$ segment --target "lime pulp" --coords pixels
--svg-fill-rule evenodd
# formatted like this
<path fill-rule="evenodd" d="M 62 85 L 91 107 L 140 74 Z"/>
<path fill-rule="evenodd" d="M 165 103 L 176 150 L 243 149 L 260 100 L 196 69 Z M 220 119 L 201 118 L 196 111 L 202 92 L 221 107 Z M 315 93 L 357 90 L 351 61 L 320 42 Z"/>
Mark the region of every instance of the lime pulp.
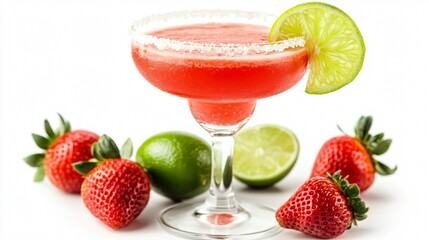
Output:
<path fill-rule="evenodd" d="M 285 177 L 293 167 L 298 157 L 299 151 L 299 143 L 294 133 L 288 129 L 282 126 L 265 124 L 266 125 L 259 125 L 247 128 L 237 133 L 235 140 L 233 171 L 235 178 L 251 187 L 258 188 L 268 187 L 276 183 Z"/>

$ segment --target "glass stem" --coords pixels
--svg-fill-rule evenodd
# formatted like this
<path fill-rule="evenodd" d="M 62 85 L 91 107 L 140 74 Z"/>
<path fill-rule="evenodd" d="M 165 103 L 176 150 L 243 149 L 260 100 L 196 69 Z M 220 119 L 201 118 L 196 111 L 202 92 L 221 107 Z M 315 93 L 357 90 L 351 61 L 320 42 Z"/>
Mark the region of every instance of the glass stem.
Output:
<path fill-rule="evenodd" d="M 194 213 L 194 217 L 198 218 L 202 222 L 216 225 L 237 224 L 244 221 L 250 217 L 250 213 L 240 206 L 236 200 L 232 187 L 233 175 L 233 161 L 234 139 L 234 134 L 240 130 L 247 122 L 252 114 L 257 101 L 226 103 L 219 103 L 201 102 L 190 100 L 189 103 L 191 111 L 198 123 L 211 135 L 212 143 L 212 164 L 211 179 L 209 193 L 204 204 L 197 208 Z M 217 120 L 225 124 L 218 124 Z M 206 122 L 208 119 L 213 121 Z"/>
<path fill-rule="evenodd" d="M 206 199 L 206 205 L 211 212 L 225 212 L 233 214 L 238 212 L 238 208 L 232 188 L 232 180 L 233 176 L 232 163 L 232 158 L 234 146 L 234 136 L 231 134 L 221 134 L 211 133 L 212 141 L 212 173 L 208 199 Z"/>

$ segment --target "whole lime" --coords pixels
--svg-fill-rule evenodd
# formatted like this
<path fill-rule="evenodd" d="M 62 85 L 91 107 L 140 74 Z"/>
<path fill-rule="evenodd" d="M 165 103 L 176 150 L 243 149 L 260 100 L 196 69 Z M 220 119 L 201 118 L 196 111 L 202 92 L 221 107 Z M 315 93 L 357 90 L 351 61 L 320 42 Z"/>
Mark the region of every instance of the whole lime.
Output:
<path fill-rule="evenodd" d="M 204 192 L 208 189 L 210 183 L 211 169 L 211 149 L 207 142 L 197 136 L 188 133 L 175 131 L 173 132 L 164 132 L 153 136 L 147 139 L 139 148 L 136 157 L 137 162 L 145 169 L 150 179 L 152 187 L 158 193 L 175 201 L 179 201 L 194 197 Z"/>

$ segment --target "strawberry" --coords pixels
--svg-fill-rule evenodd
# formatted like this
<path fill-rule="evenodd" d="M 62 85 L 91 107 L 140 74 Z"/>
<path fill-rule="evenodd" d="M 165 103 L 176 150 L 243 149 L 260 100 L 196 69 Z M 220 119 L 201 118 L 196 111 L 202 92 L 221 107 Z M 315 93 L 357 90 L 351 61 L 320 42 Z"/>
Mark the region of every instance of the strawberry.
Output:
<path fill-rule="evenodd" d="M 375 159 L 374 156 L 384 154 L 390 147 L 392 139 L 384 139 L 384 134 L 382 133 L 371 136 L 369 132 L 372 122 L 372 116 L 363 116 L 358 121 L 355 128 L 355 137 L 345 135 L 332 138 L 323 145 L 318 154 L 312 170 L 311 177 L 318 176 L 323 176 L 327 173 L 333 173 L 340 169 L 343 175 L 348 176 L 348 181 L 357 184 L 362 192 L 366 190 L 373 184 L 376 172 L 382 175 L 389 175 L 394 173 L 398 167 L 392 169 Z"/>
<path fill-rule="evenodd" d="M 138 164 L 128 159 L 132 154 L 132 144 L 130 139 L 126 141 L 120 152 L 117 146 L 111 138 L 103 134 L 99 140 L 92 147 L 93 155 L 97 158 L 87 162 L 74 163 L 73 167 L 79 172 L 86 175 L 81 190 L 81 196 L 86 206 L 93 215 L 112 228 L 117 229 L 127 226 L 143 211 L 148 202 L 150 194 L 150 183 L 146 174 Z"/>
<path fill-rule="evenodd" d="M 46 137 L 36 134 L 32 134 L 33 138 L 38 146 L 45 151 L 41 153 L 34 154 L 24 158 L 25 162 L 31 166 L 38 168 L 34 177 L 34 181 L 37 182 L 44 180 L 45 173 L 54 186 L 66 192 L 73 193 L 80 193 L 81 185 L 83 180 L 80 174 L 73 170 L 72 165 L 74 162 L 87 161 L 92 158 L 91 149 L 91 145 L 99 139 L 98 135 L 89 131 L 79 130 L 71 131 L 71 125 L 59 113 L 60 121 L 60 126 L 57 131 L 53 130 L 50 124 L 46 119 L 44 122 L 45 130 L 47 135 Z"/>
<path fill-rule="evenodd" d="M 353 225 L 357 225 L 356 221 L 365 219 L 367 216 L 368 209 L 363 201 L 359 197 L 360 192 L 359 187 L 355 184 L 349 184 L 346 178 L 341 178 L 339 170 L 333 175 L 327 174 L 326 177 L 317 176 L 309 179 L 298 189 L 286 203 L 277 210 L 276 214 L 276 218 L 280 226 L 285 228 L 298 230 L 306 234 L 325 239 L 337 237 L 342 234 Z"/>

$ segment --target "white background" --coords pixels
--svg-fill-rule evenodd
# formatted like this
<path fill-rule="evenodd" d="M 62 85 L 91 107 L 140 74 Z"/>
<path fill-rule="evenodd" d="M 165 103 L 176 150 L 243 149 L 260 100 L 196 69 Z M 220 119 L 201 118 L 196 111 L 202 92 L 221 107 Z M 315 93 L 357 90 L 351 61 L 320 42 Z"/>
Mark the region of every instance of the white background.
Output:
<path fill-rule="evenodd" d="M 1 123 L 0 210 L 1 220 L 0 239 L 177 239 L 161 230 L 155 218 L 160 210 L 173 203 L 153 192 L 146 210 L 129 226 L 121 230 L 111 230 L 91 215 L 84 206 L 79 195 L 69 195 L 57 190 L 47 181 L 37 184 L 32 182 L 34 171 L 23 162 L 23 157 L 37 151 L 30 133 L 43 133 L 43 119 L 48 118 L 55 126 L 58 121 L 56 113 L 61 113 L 70 120 L 74 129 L 87 129 L 99 133 L 107 133 L 121 143 L 128 137 L 132 138 L 136 147 L 153 134 L 169 130 L 179 130 L 191 132 L 208 139 L 207 135 L 192 119 L 186 101 L 163 93 L 146 82 L 135 69 L 130 54 L 129 28 L 132 22 L 144 15 L 156 12 L 186 8 L 222 8 L 226 7 L 265 11 L 278 14 L 302 1 L 175 1 L 171 0 L 93 1 L 3 0 L 0 6 L 1 20 Z M 344 10 L 355 20 L 364 37 L 367 49 L 364 66 L 355 81 L 337 92 L 326 95 L 316 96 L 304 94 L 305 80 L 286 93 L 259 101 L 253 117 L 248 125 L 271 123 L 281 124 L 293 130 L 299 138 L 301 145 L 300 157 L 293 171 L 275 187 L 261 191 L 251 190 L 238 183 L 234 185 L 239 199 L 260 202 L 278 208 L 308 177 L 317 152 L 324 141 L 340 133 L 336 127 L 338 123 L 347 132 L 352 133 L 355 122 L 360 115 L 374 116 L 373 133 L 385 132 L 393 141 L 390 151 L 379 159 L 391 166 L 397 164 L 400 168 L 394 176 L 376 178 L 375 184 L 361 196 L 370 208 L 368 219 L 337 239 L 429 239 L 425 234 L 427 225 L 427 185 L 425 177 L 428 166 L 429 81 L 427 71 L 429 67 L 429 18 L 427 1 L 340 1 L 326 1 Z M 305 239 L 309 237 L 295 231 L 286 230 L 270 239 Z"/>

